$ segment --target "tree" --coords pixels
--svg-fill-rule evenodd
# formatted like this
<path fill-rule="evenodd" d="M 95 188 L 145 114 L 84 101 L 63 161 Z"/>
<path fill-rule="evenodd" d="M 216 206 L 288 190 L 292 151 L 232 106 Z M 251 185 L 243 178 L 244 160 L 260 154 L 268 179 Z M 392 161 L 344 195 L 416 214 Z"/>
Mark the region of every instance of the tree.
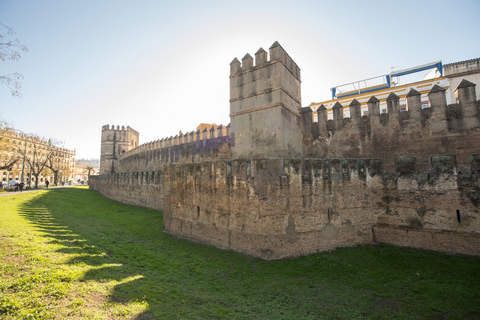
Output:
<path fill-rule="evenodd" d="M 26 173 L 31 173 L 35 178 L 35 187 L 38 187 L 39 178 L 42 173 L 45 176 L 54 174 L 54 178 L 55 184 L 58 184 L 60 177 L 63 175 L 67 177 L 73 172 L 71 166 L 75 154 L 63 147 L 63 142 L 52 139 L 47 139 L 31 134 L 25 134 L 20 130 L 12 128 L 8 123 L 0 118 L 0 170 L 8 169 L 13 176 L 22 174 L 22 182 Z"/>
<path fill-rule="evenodd" d="M 39 137 L 35 135 L 29 135 L 27 146 L 23 149 L 20 148 L 16 150 L 21 156 L 25 158 L 26 163 L 30 166 L 31 173 L 35 178 L 35 188 L 38 188 L 38 183 L 40 174 L 44 171 L 50 158 L 53 151 L 50 147 L 51 145 L 51 141 Z"/>
<path fill-rule="evenodd" d="M 55 154 L 57 153 L 52 153 L 48 160 L 46 164 L 46 167 L 49 168 L 54 175 L 54 179 L 53 183 L 58 186 L 59 174 L 62 171 L 59 162 L 59 155 Z"/>
<path fill-rule="evenodd" d="M 66 164 L 65 164 L 59 172 L 59 181 L 64 181 L 64 177 L 68 178 L 72 173 L 72 170 L 68 163 Z"/>
<path fill-rule="evenodd" d="M 10 137 L 14 135 L 14 130 L 8 123 L 1 119 L 0 120 L 0 170 L 11 169 L 20 159 L 18 153 L 14 152 L 14 146 L 13 141 Z"/>
<path fill-rule="evenodd" d="M 28 48 L 20 43 L 18 39 L 14 39 L 15 33 L 12 28 L 0 23 L 0 27 L 6 28 L 6 34 L 0 34 L 0 61 L 18 61 L 21 57 L 21 52 L 28 52 Z M 21 92 L 20 94 L 21 86 L 21 81 L 24 77 L 19 73 L 15 73 L 4 75 L 0 75 L 0 83 L 4 84 L 10 89 L 12 96 L 21 97 Z"/>
<path fill-rule="evenodd" d="M 66 159 L 66 152 L 63 146 L 63 143 L 59 141 L 54 141 L 50 140 L 49 146 L 51 150 L 50 155 L 46 164 L 46 167 L 51 170 L 54 175 L 54 184 L 59 185 L 60 177 L 65 176 L 70 176 L 71 170 L 68 162 Z"/>
<path fill-rule="evenodd" d="M 88 180 L 90 179 L 91 173 L 94 169 L 95 168 L 91 166 L 87 166 L 86 168 L 88 172 Z"/>

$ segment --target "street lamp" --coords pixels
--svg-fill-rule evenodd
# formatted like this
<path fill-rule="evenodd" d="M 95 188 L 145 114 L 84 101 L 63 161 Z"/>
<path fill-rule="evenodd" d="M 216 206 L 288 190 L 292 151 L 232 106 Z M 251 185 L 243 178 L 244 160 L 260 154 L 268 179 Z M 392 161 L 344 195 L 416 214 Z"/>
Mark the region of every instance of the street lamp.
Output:
<path fill-rule="evenodd" d="M 28 187 L 31 188 L 31 179 L 32 181 L 31 176 L 32 176 L 31 173 L 31 165 L 29 164 L 27 164 L 27 166 L 29 169 L 29 176 Z"/>
<path fill-rule="evenodd" d="M 22 131 L 18 129 L 12 129 L 10 130 L 19 132 L 24 135 L 25 139 L 24 153 L 23 156 L 22 172 L 21 175 L 21 181 L 24 182 L 24 175 L 25 159 L 26 153 L 27 141 L 28 137 L 27 134 Z"/>

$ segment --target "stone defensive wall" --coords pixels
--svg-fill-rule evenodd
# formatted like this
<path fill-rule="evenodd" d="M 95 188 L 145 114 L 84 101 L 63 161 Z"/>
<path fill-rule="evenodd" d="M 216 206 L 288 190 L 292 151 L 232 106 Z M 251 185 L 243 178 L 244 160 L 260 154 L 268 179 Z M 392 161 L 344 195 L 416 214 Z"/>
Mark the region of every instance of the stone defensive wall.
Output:
<path fill-rule="evenodd" d="M 392 93 L 387 98 L 387 113 L 380 113 L 379 102 L 374 95 L 368 101 L 368 116 L 361 116 L 360 111 L 362 106 L 354 98 L 348 106 L 341 106 L 338 102 L 333 108 L 334 120 L 327 120 L 327 110 L 321 106 L 317 110 L 318 122 L 312 122 L 312 109 L 302 107 L 303 146 L 303 157 L 336 158 L 382 158 L 387 165 L 386 170 L 393 172 L 396 157 L 413 157 L 412 172 L 419 170 L 425 171 L 429 169 L 429 156 L 439 154 L 451 154 L 456 155 L 460 171 L 464 171 L 470 168 L 469 158 L 471 153 L 478 153 L 480 149 L 480 142 L 478 138 L 480 133 L 480 122 L 479 103 L 476 99 L 475 84 L 463 80 L 455 90 L 457 104 L 446 105 L 445 89 L 437 85 L 433 86 L 428 95 L 430 107 L 421 109 L 420 93 L 412 89 L 406 97 L 407 111 L 400 111 L 399 106 L 400 102 L 398 97 Z M 346 107 L 350 109 L 351 118 L 344 118 L 342 110 Z"/>
<path fill-rule="evenodd" d="M 121 154 L 130 148 L 138 146 L 139 136 L 138 132 L 130 127 L 109 125 L 102 126 L 100 166 L 100 174 L 107 174 L 116 170 L 115 162 Z"/>
<path fill-rule="evenodd" d="M 228 137 L 230 134 L 230 126 L 219 125 L 218 127 L 213 126 L 209 129 L 205 128 L 202 132 L 200 129 L 196 131 L 192 131 L 185 134 L 181 133 L 175 136 L 146 143 L 124 153 L 120 158 L 121 160 L 136 155 L 151 151 L 169 150 L 168 148 L 180 145 L 184 145 L 198 141 L 203 141 L 202 146 L 205 147 L 209 144 L 215 144 L 215 138 Z M 178 162 L 178 159 L 171 159 Z M 196 146 L 201 146 L 197 142 Z"/>
<path fill-rule="evenodd" d="M 198 162 L 207 159 L 226 159 L 230 157 L 229 137 L 225 134 L 228 132 L 227 127 L 220 126 L 220 127 L 209 130 L 209 134 L 204 133 L 202 136 L 186 134 L 141 145 L 137 148 L 123 154 L 120 158 L 120 168 L 116 171 L 121 172 L 149 171 L 162 170 L 165 164 L 172 163 Z M 189 137 L 188 141 L 185 137 Z M 193 139 L 189 139 L 193 136 Z"/>
<path fill-rule="evenodd" d="M 166 232 L 212 245 L 245 253 L 266 259 L 276 259 L 328 250 L 338 247 L 371 243 L 375 241 L 397 245 L 468 254 L 478 254 L 480 239 L 476 233 L 479 227 L 478 210 L 479 199 L 478 173 L 467 172 L 458 175 L 454 156 L 431 156 L 432 168 L 426 172 L 411 173 L 404 171 L 389 173 L 383 171 L 384 165 L 382 159 L 306 159 L 302 160 L 260 159 L 206 162 L 187 164 L 171 164 L 165 169 L 164 176 L 165 193 L 164 228 Z M 472 156 L 472 166 L 479 165 L 479 154 Z"/>
<path fill-rule="evenodd" d="M 228 136 L 229 126 L 220 126 L 212 128 L 180 135 L 143 144 L 125 153 L 120 156 L 119 164 L 116 169 L 116 173 L 102 174 L 90 180 L 90 188 L 98 190 L 107 197 L 121 202 L 155 209 L 163 211 L 165 207 L 164 200 L 164 170 L 166 165 L 172 163 L 188 163 L 201 161 L 207 159 L 230 159 L 231 155 Z"/>
<path fill-rule="evenodd" d="M 472 59 L 444 65 L 444 73 L 447 75 L 453 75 L 464 76 L 469 74 L 476 73 L 480 70 L 480 58 L 475 58 L 477 59 Z"/>
<path fill-rule="evenodd" d="M 266 52 L 259 50 L 261 68 L 256 68 L 248 55 L 240 67 L 234 59 L 231 65 L 231 81 L 236 87 L 240 82 L 233 77 L 239 74 L 247 80 L 249 70 L 255 71 L 252 80 L 239 85 L 237 92 L 249 92 L 245 97 L 231 99 L 232 126 L 222 127 L 222 131 L 204 136 L 196 132 L 146 144 L 122 154 L 117 171 L 90 180 L 90 187 L 113 199 L 126 203 L 157 209 L 164 212 L 164 232 L 194 241 L 266 259 L 280 259 L 343 247 L 374 243 L 383 243 L 459 254 L 480 255 L 480 102 L 476 100 L 475 84 L 464 80 L 455 89 L 456 103 L 447 106 L 444 87 L 433 86 L 428 95 L 430 107 L 422 108 L 419 93 L 412 89 L 406 97 L 407 111 L 401 111 L 399 98 L 392 93 L 387 99 L 387 113 L 380 113 L 378 99 L 373 96 L 367 101 L 368 115 L 361 116 L 361 104 L 354 99 L 346 106 L 338 104 L 333 107 L 334 120 L 327 120 L 327 108 L 318 108 L 318 122 L 312 122 L 313 114 L 310 108 L 298 109 L 298 132 L 290 118 L 297 118 L 295 88 L 299 79 L 299 69 L 283 51 L 280 44 L 276 43 L 269 49 L 283 59 L 284 70 L 277 62 L 269 69 Z M 267 97 L 264 93 L 273 70 L 287 78 L 285 86 L 280 85 L 282 94 L 293 88 L 282 108 L 291 111 L 276 113 L 277 102 L 267 101 L 268 109 L 254 104 Z M 298 134 L 300 157 L 290 157 L 291 151 L 280 154 L 281 146 L 296 140 Z M 273 135 L 265 130 L 269 126 L 289 129 L 289 136 Z M 273 125 L 267 110 L 283 118 L 284 124 Z M 259 140 L 260 150 L 249 151 L 255 138 Z M 344 108 L 349 108 L 351 117 L 344 118 Z M 256 131 L 256 136 L 243 130 Z M 266 118 L 266 124 L 257 125 Z"/>
<path fill-rule="evenodd" d="M 342 135 L 355 136 L 357 140 L 348 142 L 349 148 L 355 148 L 352 158 L 324 158 L 284 159 L 275 158 L 230 160 L 228 151 L 223 154 L 224 160 L 194 162 L 191 158 L 194 143 L 180 145 L 138 152 L 122 159 L 122 168 L 136 168 L 136 170 L 99 177 L 96 182 L 109 187 L 101 190 L 108 197 L 121 201 L 164 211 L 164 231 L 186 238 L 268 259 L 276 259 L 376 241 L 396 245 L 467 254 L 479 255 L 480 153 L 478 102 L 453 105 L 435 105 L 437 95 L 443 94 L 441 90 L 430 95 L 433 109 L 422 109 L 415 119 L 411 114 L 413 110 L 403 112 L 392 120 L 383 115 L 385 119 L 364 116 L 353 127 L 354 119 L 342 119 L 342 127 L 335 128 L 335 120 L 329 120 L 323 128 L 331 128 L 314 139 L 310 137 L 304 126 L 304 148 L 311 153 L 335 154 L 349 152 L 327 147 L 326 142 Z M 385 158 L 358 158 L 362 149 L 364 154 L 377 152 Z M 398 141 L 392 145 L 374 136 L 393 134 L 387 141 Z M 443 108 L 444 116 L 436 119 L 433 115 L 439 106 Z M 388 123 L 398 126 L 395 131 L 380 132 L 389 129 Z M 218 147 L 225 146 L 229 140 L 216 141 Z M 368 105 L 374 107 L 377 103 L 373 97 Z M 392 113 L 398 101 L 392 98 Z M 360 134 L 347 131 L 361 130 L 364 134 Z M 302 120 L 310 113 L 302 112 Z M 320 127 L 321 122 L 310 125 Z"/>

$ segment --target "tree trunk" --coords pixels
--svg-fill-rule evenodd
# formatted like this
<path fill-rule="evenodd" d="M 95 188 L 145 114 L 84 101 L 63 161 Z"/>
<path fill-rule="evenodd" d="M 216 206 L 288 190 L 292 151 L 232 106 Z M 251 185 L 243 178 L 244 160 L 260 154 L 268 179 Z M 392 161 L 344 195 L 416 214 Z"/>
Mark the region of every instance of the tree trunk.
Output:
<path fill-rule="evenodd" d="M 58 186 L 58 174 L 59 170 L 57 170 L 55 171 L 50 168 L 54 175 L 54 184 Z"/>
<path fill-rule="evenodd" d="M 33 175 L 35 178 L 35 189 L 38 189 L 38 180 L 39 174 L 35 175 L 34 173 Z"/>

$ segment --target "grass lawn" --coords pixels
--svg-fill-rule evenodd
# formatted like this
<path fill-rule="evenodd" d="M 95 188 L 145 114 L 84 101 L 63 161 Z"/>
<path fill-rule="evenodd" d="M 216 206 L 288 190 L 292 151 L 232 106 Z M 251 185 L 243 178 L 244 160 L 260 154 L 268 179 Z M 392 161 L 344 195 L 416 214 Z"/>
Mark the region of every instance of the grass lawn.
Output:
<path fill-rule="evenodd" d="M 122 204 L 105 198 L 95 191 L 82 186 L 45 191 L 10 194 L 0 198 L 0 318 L 5 319 L 363 319 L 480 319 L 480 258 L 450 255 L 388 246 L 368 246 L 342 249 L 289 260 L 275 261 L 264 261 L 229 251 L 225 251 L 175 238 L 162 232 L 162 212 Z"/>

